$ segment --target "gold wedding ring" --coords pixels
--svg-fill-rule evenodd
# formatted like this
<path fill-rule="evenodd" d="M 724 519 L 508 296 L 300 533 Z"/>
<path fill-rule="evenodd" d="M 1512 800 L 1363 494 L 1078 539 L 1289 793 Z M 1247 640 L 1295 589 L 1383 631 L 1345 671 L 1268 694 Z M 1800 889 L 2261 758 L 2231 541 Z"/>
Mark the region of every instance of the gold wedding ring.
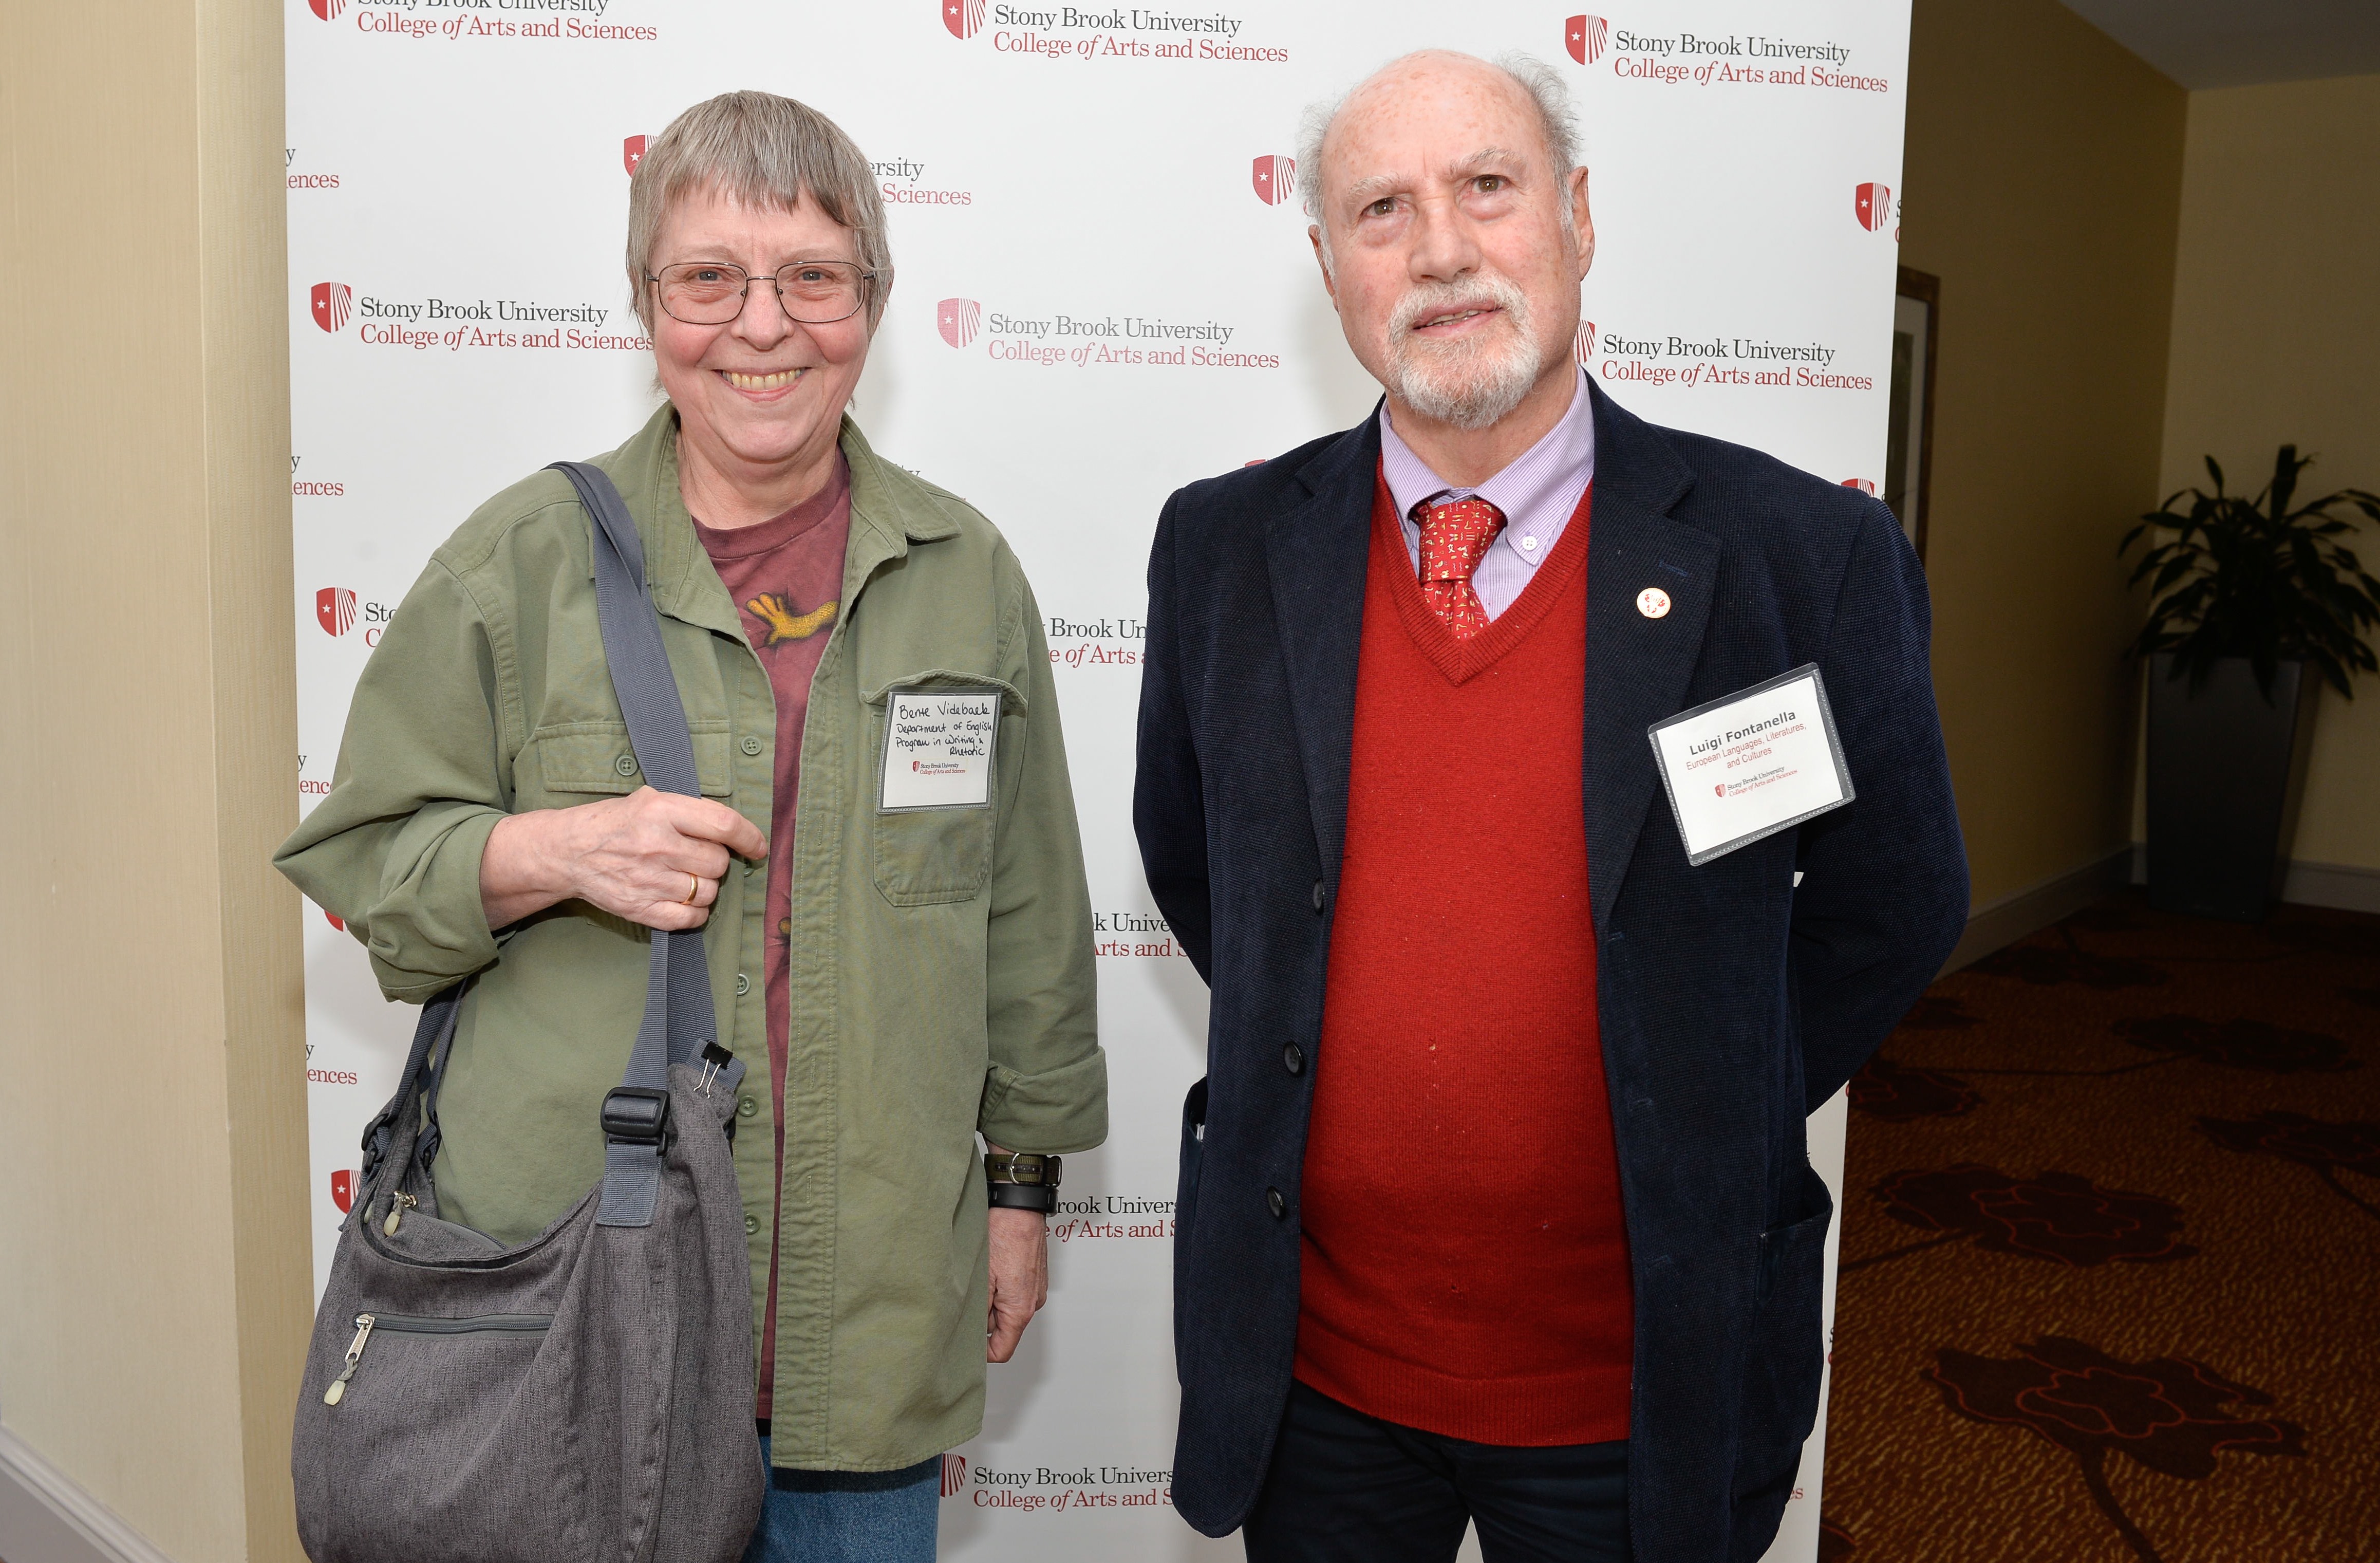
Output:
<path fill-rule="evenodd" d="M 689 873 L 689 891 L 682 904 L 693 905 L 698 896 L 701 883 L 698 875 Z"/>

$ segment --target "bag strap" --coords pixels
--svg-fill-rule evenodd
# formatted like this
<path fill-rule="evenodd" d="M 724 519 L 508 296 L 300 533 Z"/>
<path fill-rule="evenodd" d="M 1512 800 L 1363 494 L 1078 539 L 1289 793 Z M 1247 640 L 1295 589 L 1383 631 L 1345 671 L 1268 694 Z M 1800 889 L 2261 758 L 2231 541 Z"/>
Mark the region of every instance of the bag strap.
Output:
<path fill-rule="evenodd" d="M 650 933 L 648 994 L 636 1041 L 619 1085 L 607 1094 L 599 1118 L 606 1142 L 606 1166 L 598 1223 L 608 1226 L 648 1226 L 656 1209 L 669 1125 L 668 1068 L 713 1049 L 717 1028 L 701 929 Z M 641 539 L 614 485 L 601 470 L 584 462 L 551 464 L 568 479 L 591 518 L 599 620 L 607 665 L 639 771 L 659 790 L 700 796 L 691 738 L 646 580 Z M 424 1120 L 413 1160 L 426 1172 L 440 1144 L 436 1105 L 468 978 L 425 1003 L 396 1094 L 365 1130 L 363 1175 L 367 1184 L 394 1140 L 397 1114 L 419 1100 Z M 711 1057 L 723 1073 L 742 1074 L 741 1061 Z"/>
<path fill-rule="evenodd" d="M 661 790 L 699 797 L 698 779 L 689 731 L 648 584 L 641 539 L 616 488 L 601 470 L 581 461 L 552 464 L 568 479 L 591 517 L 600 628 L 609 671 L 637 762 L 648 783 Z M 606 1096 L 600 1120 L 606 1138 L 606 1166 L 599 1226 L 649 1225 L 656 1207 L 668 1124 L 668 1068 L 691 1061 L 716 1038 L 717 1031 L 701 929 L 650 934 L 649 985 L 643 1017 L 621 1084 Z"/>

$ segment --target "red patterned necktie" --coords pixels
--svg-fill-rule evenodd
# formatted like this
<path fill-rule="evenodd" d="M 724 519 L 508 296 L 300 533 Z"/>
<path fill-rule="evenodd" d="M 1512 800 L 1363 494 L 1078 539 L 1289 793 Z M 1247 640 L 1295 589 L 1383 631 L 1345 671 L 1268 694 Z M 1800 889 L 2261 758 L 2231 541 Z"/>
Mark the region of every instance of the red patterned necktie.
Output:
<path fill-rule="evenodd" d="M 1421 591 L 1427 602 L 1459 641 L 1467 640 L 1487 628 L 1489 620 L 1472 583 L 1472 576 L 1505 524 L 1507 519 L 1495 505 L 1475 496 L 1435 506 L 1419 506 Z"/>

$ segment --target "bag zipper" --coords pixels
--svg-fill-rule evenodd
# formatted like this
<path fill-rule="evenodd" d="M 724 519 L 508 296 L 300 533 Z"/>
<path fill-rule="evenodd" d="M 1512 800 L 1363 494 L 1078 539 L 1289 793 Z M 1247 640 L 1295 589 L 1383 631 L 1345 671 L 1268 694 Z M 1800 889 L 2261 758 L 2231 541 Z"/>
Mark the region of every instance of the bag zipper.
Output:
<path fill-rule="evenodd" d="M 358 1370 L 368 1342 L 376 1330 L 393 1333 L 441 1336 L 490 1332 L 536 1334 L 549 1330 L 554 1318 L 551 1313 L 495 1313 L 458 1318 L 407 1315 L 382 1313 L 359 1313 L 356 1317 L 356 1333 L 345 1355 L 343 1370 L 325 1390 L 322 1403 L 335 1407 L 344 1401 L 346 1386 Z"/>

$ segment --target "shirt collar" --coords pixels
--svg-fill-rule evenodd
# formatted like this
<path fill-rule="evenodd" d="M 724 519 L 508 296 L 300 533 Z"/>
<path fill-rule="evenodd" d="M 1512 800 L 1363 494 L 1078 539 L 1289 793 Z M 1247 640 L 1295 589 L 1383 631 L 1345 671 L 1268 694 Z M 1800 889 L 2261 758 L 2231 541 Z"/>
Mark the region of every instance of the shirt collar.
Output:
<path fill-rule="evenodd" d="M 1457 487 L 1441 479 L 1396 433 L 1385 399 L 1378 414 L 1381 434 L 1383 474 L 1401 518 L 1410 520 L 1415 507 L 1423 503 L 1477 495 L 1495 505 L 1510 519 L 1537 510 L 1549 495 L 1584 488 L 1580 475 L 1591 480 L 1595 454 L 1592 407 L 1583 371 L 1575 371 L 1573 397 L 1563 416 L 1538 442 L 1504 469 L 1474 488 Z"/>

